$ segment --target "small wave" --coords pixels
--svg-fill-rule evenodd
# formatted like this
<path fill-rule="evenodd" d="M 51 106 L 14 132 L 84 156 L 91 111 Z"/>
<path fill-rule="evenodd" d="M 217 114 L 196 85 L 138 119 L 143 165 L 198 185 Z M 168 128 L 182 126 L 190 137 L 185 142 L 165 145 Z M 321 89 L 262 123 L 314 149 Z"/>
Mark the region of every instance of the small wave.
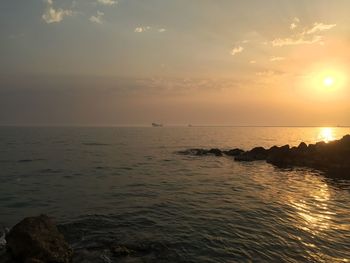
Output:
<path fill-rule="evenodd" d="M 27 159 L 21 159 L 23 160 L 18 160 L 19 163 L 25 163 L 32 162 L 35 160 Z"/>
<path fill-rule="evenodd" d="M 104 170 L 108 169 L 108 167 L 102 166 L 97 166 L 93 168 L 96 170 Z"/>
<path fill-rule="evenodd" d="M 1 227 L 0 238 L 0 248 L 1 250 L 4 246 L 5 248 L 6 242 L 6 241 L 5 237 L 9 230 L 6 228 Z"/>
<path fill-rule="evenodd" d="M 45 159 L 21 159 L 16 162 L 21 163 L 28 163 L 40 161 L 45 161 Z"/>
<path fill-rule="evenodd" d="M 38 172 L 43 173 L 52 173 L 56 174 L 57 173 L 61 173 L 62 171 L 58 169 L 53 169 L 49 168 L 47 169 L 43 169 Z"/>
<path fill-rule="evenodd" d="M 116 169 L 123 170 L 129 170 L 127 171 L 132 170 L 134 169 L 131 167 L 119 167 Z"/>
<path fill-rule="evenodd" d="M 110 144 L 103 143 L 89 142 L 85 142 L 87 143 L 82 143 L 83 145 L 88 146 L 109 146 Z"/>
<path fill-rule="evenodd" d="M 6 207 L 11 208 L 20 208 L 29 207 L 30 205 L 30 203 L 28 202 L 14 202 L 16 203 L 12 203 L 6 206 Z"/>

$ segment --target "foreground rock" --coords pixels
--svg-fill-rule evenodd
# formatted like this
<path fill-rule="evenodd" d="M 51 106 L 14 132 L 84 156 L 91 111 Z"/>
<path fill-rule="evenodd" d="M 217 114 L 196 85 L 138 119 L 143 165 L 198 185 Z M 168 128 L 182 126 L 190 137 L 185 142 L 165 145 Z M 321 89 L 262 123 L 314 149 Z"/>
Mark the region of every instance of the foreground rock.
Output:
<path fill-rule="evenodd" d="M 322 142 L 308 145 L 303 142 L 297 147 L 291 147 L 287 145 L 280 147 L 274 146 L 268 149 L 261 147 L 256 147 L 249 151 L 243 151 L 239 149 L 235 149 L 228 151 L 222 151 L 218 149 L 205 150 L 203 149 L 195 149 L 184 151 L 188 154 L 193 154 L 198 156 L 205 155 L 212 155 L 221 156 L 225 154 L 230 156 L 234 156 L 236 161 L 243 162 L 261 161 L 262 160 L 279 167 L 307 167 L 323 171 L 334 177 L 340 177 L 350 179 L 350 135 L 346 135 L 342 139 L 328 143 Z"/>
<path fill-rule="evenodd" d="M 71 262 L 72 254 L 72 250 L 70 249 L 63 236 L 58 230 L 56 226 L 50 218 L 44 215 L 33 217 L 26 218 L 12 228 L 10 232 L 6 236 L 7 248 L 14 258 L 19 262 L 30 263 L 28 262 L 47 263 L 45 262 L 54 263 L 66 263 Z"/>

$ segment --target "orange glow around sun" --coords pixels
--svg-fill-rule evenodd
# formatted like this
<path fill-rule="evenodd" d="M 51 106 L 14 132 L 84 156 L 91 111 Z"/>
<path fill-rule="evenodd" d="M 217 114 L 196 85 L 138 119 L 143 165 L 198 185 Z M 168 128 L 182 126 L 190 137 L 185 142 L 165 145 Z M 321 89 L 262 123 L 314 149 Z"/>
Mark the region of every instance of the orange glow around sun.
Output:
<path fill-rule="evenodd" d="M 300 81 L 299 86 L 304 94 L 309 98 L 312 98 L 318 100 L 329 100 L 341 98 L 344 94 L 347 81 L 345 71 L 341 65 L 320 65 L 320 64 L 313 67 L 305 72 L 301 82 Z"/>

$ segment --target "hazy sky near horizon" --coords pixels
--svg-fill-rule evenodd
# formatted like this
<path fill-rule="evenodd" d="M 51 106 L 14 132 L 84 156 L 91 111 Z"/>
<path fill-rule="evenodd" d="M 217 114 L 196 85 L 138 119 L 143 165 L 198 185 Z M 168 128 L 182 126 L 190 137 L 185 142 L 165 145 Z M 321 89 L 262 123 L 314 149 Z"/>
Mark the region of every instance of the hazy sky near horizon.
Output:
<path fill-rule="evenodd" d="M 146 125 L 152 122 L 161 122 L 167 124 L 220 125 L 350 125 L 350 88 L 348 75 L 350 67 L 350 0 L 310 0 L 306 1 L 288 0 L 111 0 L 3 0 L 0 4 L 0 124 L 35 125 Z"/>

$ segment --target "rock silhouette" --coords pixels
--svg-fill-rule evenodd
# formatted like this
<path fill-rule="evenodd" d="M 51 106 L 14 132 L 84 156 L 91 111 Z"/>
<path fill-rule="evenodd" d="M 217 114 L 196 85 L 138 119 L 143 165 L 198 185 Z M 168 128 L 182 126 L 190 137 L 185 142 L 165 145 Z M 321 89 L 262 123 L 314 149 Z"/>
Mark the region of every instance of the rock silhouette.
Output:
<path fill-rule="evenodd" d="M 191 149 L 179 153 L 183 154 L 201 156 L 210 155 L 221 156 L 225 155 L 230 156 L 234 156 L 235 161 L 242 162 L 265 161 L 280 168 L 295 167 L 304 167 L 311 168 L 326 172 L 328 174 L 334 177 L 338 176 L 343 178 L 350 179 L 350 135 L 346 135 L 342 139 L 334 141 L 328 143 L 320 142 L 313 144 L 300 143 L 298 147 L 291 147 L 287 145 L 279 147 L 278 146 L 274 146 L 268 149 L 261 147 L 256 147 L 249 151 L 244 151 L 239 149 L 235 149 L 223 151 L 216 149 L 207 150 L 203 149 Z"/>
<path fill-rule="evenodd" d="M 72 250 L 70 249 L 63 236 L 58 230 L 56 226 L 50 218 L 46 215 L 42 215 L 37 217 L 32 217 L 26 218 L 12 228 L 10 232 L 6 236 L 7 248 L 17 262 L 23 262 L 27 263 L 31 262 L 42 263 L 66 263 L 71 262 L 72 254 Z"/>
<path fill-rule="evenodd" d="M 227 150 L 223 151 L 217 148 L 208 149 L 204 149 L 194 148 L 193 149 L 183 150 L 185 151 L 180 151 L 177 153 L 184 155 L 203 156 L 208 156 L 212 155 L 217 156 L 225 156 L 223 155 L 232 156 L 237 156 L 245 152 L 244 151 L 244 150 L 236 148 L 235 149 Z"/>

